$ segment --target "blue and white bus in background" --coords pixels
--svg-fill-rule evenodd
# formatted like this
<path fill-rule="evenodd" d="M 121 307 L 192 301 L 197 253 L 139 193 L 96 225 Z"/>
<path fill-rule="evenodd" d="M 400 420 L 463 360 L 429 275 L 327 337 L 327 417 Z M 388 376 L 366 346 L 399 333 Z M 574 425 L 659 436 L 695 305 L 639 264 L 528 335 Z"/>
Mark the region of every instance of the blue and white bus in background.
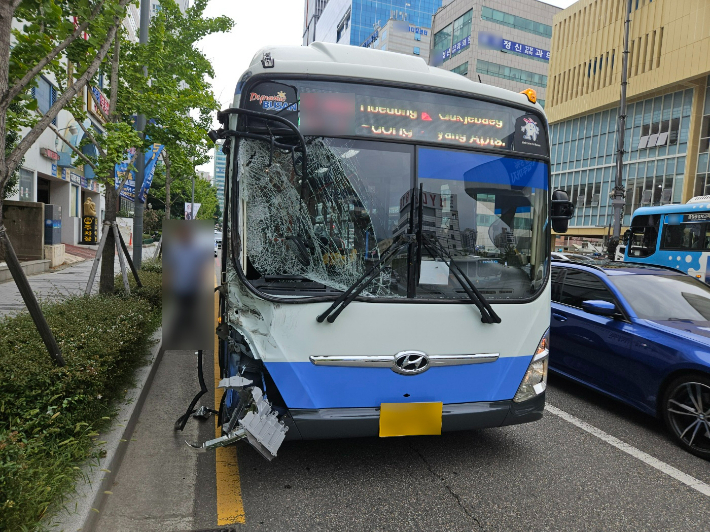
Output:
<path fill-rule="evenodd" d="M 531 422 L 543 417 L 550 319 L 550 231 L 565 232 L 573 209 L 564 191 L 551 191 L 547 119 L 532 90 L 520 94 L 474 82 L 456 74 L 428 66 L 422 59 L 378 50 L 316 42 L 306 47 L 276 47 L 260 50 L 238 83 L 233 106 L 217 115 L 223 128 L 209 133 L 213 140 L 223 139 L 228 162 L 225 183 L 223 270 L 220 304 L 222 335 L 219 355 L 222 386 L 228 389 L 220 413 L 222 436 L 203 445 L 206 449 L 245 438 L 270 460 L 284 439 L 421 435 Z"/>
<path fill-rule="evenodd" d="M 672 267 L 710 284 L 710 196 L 698 196 L 681 205 L 668 205 L 638 208 L 633 214 L 630 227 L 624 238 L 626 246 L 624 261 Z"/>

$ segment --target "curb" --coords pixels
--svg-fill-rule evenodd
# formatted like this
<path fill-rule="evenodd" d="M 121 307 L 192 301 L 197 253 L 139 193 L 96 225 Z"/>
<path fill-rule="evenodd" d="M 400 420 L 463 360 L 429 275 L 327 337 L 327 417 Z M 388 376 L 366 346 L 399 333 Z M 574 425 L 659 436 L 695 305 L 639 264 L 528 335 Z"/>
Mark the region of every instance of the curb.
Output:
<path fill-rule="evenodd" d="M 151 349 L 150 356 L 152 360 L 148 364 L 137 369 L 135 375 L 136 385 L 128 391 L 111 427 L 100 436 L 106 443 L 102 446 L 106 453 L 97 464 L 93 462 L 82 466 L 83 478 L 78 480 L 75 490 L 63 504 L 63 508 L 45 522 L 48 528 L 65 532 L 84 531 L 91 530 L 106 497 L 104 491 L 109 490 L 114 481 L 126 451 L 127 444 L 130 439 L 164 353 L 162 346 L 162 328 L 159 328 L 150 338 L 156 342 Z"/>

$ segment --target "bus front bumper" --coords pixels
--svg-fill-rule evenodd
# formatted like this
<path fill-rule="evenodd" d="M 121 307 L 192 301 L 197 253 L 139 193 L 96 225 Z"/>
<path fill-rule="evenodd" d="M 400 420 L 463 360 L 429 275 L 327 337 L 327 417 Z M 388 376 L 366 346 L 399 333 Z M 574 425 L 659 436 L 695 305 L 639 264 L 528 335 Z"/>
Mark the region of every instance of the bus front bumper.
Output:
<path fill-rule="evenodd" d="M 289 428 L 285 440 L 365 437 L 378 437 L 380 408 L 358 408 L 308 409 L 290 409 L 282 419 Z M 523 403 L 516 403 L 511 400 L 452 404 L 444 404 L 442 416 L 442 432 L 482 429 L 532 422 L 542 418 L 545 402 L 545 392 Z"/>

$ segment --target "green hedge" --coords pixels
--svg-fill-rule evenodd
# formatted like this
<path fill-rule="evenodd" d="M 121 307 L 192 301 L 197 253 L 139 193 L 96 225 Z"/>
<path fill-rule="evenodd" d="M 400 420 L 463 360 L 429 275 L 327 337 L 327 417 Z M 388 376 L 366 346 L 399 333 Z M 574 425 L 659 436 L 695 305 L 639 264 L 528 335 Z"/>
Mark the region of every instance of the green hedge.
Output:
<path fill-rule="evenodd" d="M 162 274 L 153 269 L 147 270 L 145 268 L 146 264 L 142 264 L 142 268 L 139 272 L 139 277 L 141 281 L 142 287 L 138 288 L 132 274 L 129 269 L 128 277 L 131 294 L 147 300 L 152 306 L 158 308 L 162 307 Z M 120 275 L 115 278 L 116 295 L 121 295 L 125 294 L 122 276 Z M 148 268 L 158 268 L 152 265 Z"/>
<path fill-rule="evenodd" d="M 97 431 L 105 427 L 114 411 L 115 401 L 121 397 L 130 384 L 135 369 L 142 364 L 150 346 L 150 337 L 160 324 L 160 274 L 145 275 L 146 286 L 130 297 L 124 295 L 77 297 L 42 307 L 61 349 L 67 366 L 63 368 L 54 367 L 28 313 L 0 321 L 0 530 L 33 530 L 47 511 L 56 507 L 73 487 L 82 461 L 101 454 Z"/>

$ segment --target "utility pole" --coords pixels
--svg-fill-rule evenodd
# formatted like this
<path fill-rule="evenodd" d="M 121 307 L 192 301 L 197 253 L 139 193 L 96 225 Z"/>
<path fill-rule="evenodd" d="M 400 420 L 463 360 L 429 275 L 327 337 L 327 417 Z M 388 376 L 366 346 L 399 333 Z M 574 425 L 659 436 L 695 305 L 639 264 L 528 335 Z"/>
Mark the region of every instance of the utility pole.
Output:
<path fill-rule="evenodd" d="M 620 239 L 621 227 L 621 215 L 623 207 L 625 203 L 625 190 L 623 184 L 623 165 L 625 128 L 627 111 L 626 97 L 628 80 L 628 65 L 629 43 L 630 16 L 632 7 L 632 0 L 627 0 L 627 5 L 624 30 L 624 43 L 622 67 L 621 93 L 619 114 L 617 122 L 617 141 L 616 176 L 615 185 L 611 202 L 614 210 L 613 240 L 615 249 L 618 244 Z"/>
<path fill-rule="evenodd" d="M 191 206 L 191 220 L 195 220 L 194 206 L 194 202 L 195 184 L 195 180 L 194 169 L 193 167 L 192 183 L 192 187 Z"/>
<path fill-rule="evenodd" d="M 134 197 L 134 207 L 133 230 L 134 239 L 133 256 L 133 262 L 136 269 L 140 269 L 142 262 L 143 222 L 144 204 L 139 201 L 138 197 L 144 182 L 145 164 L 145 157 L 141 147 L 139 146 L 136 164 L 136 173 Z M 145 47 L 148 42 L 148 33 L 150 21 L 150 0 L 141 0 L 140 5 L 140 24 L 139 43 Z M 138 114 L 136 121 L 136 128 L 142 139 L 146 123 L 146 117 L 142 114 Z M 148 76 L 147 66 L 144 65 L 143 70 L 146 77 Z"/>

